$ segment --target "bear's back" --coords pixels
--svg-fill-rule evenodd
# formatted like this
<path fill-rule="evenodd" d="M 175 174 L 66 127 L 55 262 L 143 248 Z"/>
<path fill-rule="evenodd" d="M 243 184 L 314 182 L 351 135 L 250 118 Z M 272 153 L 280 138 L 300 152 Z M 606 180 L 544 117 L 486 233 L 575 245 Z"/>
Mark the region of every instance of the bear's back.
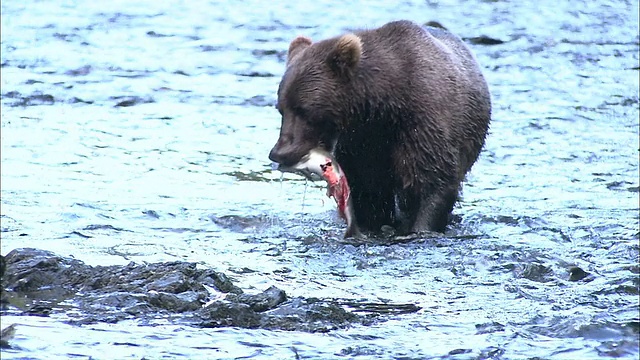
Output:
<path fill-rule="evenodd" d="M 438 99 L 433 104 L 464 102 L 468 97 L 477 98 L 479 94 L 483 101 L 489 102 L 489 92 L 484 78 L 474 56 L 461 39 L 443 28 L 428 26 L 422 27 L 412 22 L 403 20 L 389 23 L 375 30 L 368 30 L 356 33 L 363 41 L 363 68 L 374 73 L 372 78 L 392 86 L 383 88 L 399 91 L 402 97 L 403 87 L 413 87 L 407 91 L 413 95 L 421 91 L 427 98 Z M 434 109 L 445 111 L 452 109 Z M 384 73 L 379 72 L 384 68 Z"/>
<path fill-rule="evenodd" d="M 457 149 L 458 175 L 461 179 L 476 160 L 484 143 L 490 120 L 491 106 L 489 89 L 475 57 L 460 38 L 443 28 L 431 26 L 422 27 L 410 21 L 398 21 L 389 23 L 378 29 L 362 33 L 366 52 L 368 42 L 373 45 L 369 55 L 372 63 L 381 62 L 380 66 L 390 70 L 379 78 L 385 79 L 389 77 L 395 86 L 387 87 L 397 93 L 390 97 L 399 102 L 412 104 L 423 125 L 437 131 L 442 131 L 449 145 L 445 145 L 448 151 Z"/>
<path fill-rule="evenodd" d="M 420 138 L 412 140 L 416 145 L 428 148 L 427 152 L 407 150 L 403 153 L 411 152 L 415 166 L 425 172 L 432 172 L 447 168 L 457 170 L 455 174 L 446 174 L 461 180 L 476 160 L 484 143 L 489 126 L 491 109 L 489 89 L 473 54 L 459 37 L 442 28 L 430 26 L 423 27 L 412 22 L 403 20 L 389 23 L 377 29 L 355 32 L 362 40 L 361 76 L 354 88 L 365 89 L 366 96 L 355 97 L 367 100 L 376 111 L 366 116 L 373 116 L 390 129 L 403 132 L 407 129 L 419 129 Z M 411 173 L 403 183 L 416 179 Z M 386 133 L 379 136 L 401 136 L 403 135 Z M 437 181 L 444 181 L 444 173 Z M 427 159 L 428 154 L 439 154 Z"/>

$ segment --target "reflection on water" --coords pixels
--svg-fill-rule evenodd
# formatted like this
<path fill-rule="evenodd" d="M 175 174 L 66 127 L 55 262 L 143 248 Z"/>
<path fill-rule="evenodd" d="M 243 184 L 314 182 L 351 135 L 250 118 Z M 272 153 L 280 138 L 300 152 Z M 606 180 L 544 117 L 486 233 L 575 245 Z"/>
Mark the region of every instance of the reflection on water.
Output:
<path fill-rule="evenodd" d="M 65 316 L 27 317 L 10 311 L 2 313 L 2 327 L 18 323 L 11 349 L 2 349 L 2 358 L 101 357 L 233 358 L 432 357 L 442 358 L 549 357 L 563 358 L 638 357 L 638 240 L 638 2 L 541 2 L 515 5 L 507 1 L 356 2 L 333 6 L 324 1 L 301 1 L 277 5 L 256 1 L 124 2 L 2 2 L 1 34 L 2 254 L 21 246 L 42 248 L 95 265 L 184 260 L 226 272 L 247 292 L 259 292 L 274 284 L 292 295 L 413 304 L 423 309 L 415 314 L 393 314 L 386 322 L 317 334 L 259 330 L 189 328 L 160 321 L 154 326 L 137 326 L 136 321 L 78 327 L 65 324 Z M 369 245 L 340 241 L 343 226 L 320 185 L 271 171 L 267 155 L 277 137 L 280 120 L 273 106 L 289 40 L 300 33 L 319 40 L 356 27 L 373 27 L 401 17 L 423 23 L 435 19 L 466 39 L 485 35 L 505 42 L 497 45 L 471 45 L 484 70 L 494 97 L 494 118 L 485 150 L 466 181 L 463 198 L 455 210 L 458 219 L 445 236 Z"/>

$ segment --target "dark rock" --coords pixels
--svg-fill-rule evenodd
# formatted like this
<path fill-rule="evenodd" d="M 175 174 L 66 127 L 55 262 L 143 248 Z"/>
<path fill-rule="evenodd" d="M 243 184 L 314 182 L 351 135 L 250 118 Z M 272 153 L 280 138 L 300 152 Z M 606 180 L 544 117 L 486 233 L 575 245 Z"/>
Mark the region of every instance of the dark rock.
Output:
<path fill-rule="evenodd" d="M 215 302 L 204 309 L 200 311 L 200 317 L 205 320 L 199 324 L 203 327 L 224 327 L 233 326 L 247 328 L 256 328 L 259 326 L 261 316 L 255 312 L 251 310 L 249 306 L 245 304 L 237 303 Z"/>
<path fill-rule="evenodd" d="M 242 290 L 233 284 L 229 278 L 223 273 L 210 270 L 205 270 L 198 276 L 197 280 L 203 284 L 215 287 L 222 292 L 227 293 L 241 294 Z"/>
<path fill-rule="evenodd" d="M 238 301 L 245 304 L 249 305 L 252 310 L 258 312 L 262 312 L 273 309 L 288 299 L 284 291 L 275 287 L 276 286 L 272 286 L 266 290 L 262 293 L 257 295 L 249 295 L 243 294 L 238 297 Z"/>
<path fill-rule="evenodd" d="M 449 352 L 449 355 L 453 356 L 456 355 L 467 354 L 472 352 L 472 350 L 468 349 L 454 349 Z"/>
<path fill-rule="evenodd" d="M 105 230 L 122 231 L 126 231 L 126 230 L 121 228 L 115 227 L 111 225 L 106 224 L 92 224 L 84 227 L 83 230 L 91 230 L 89 231 L 98 230 Z"/>
<path fill-rule="evenodd" d="M 83 103 L 84 104 L 93 104 L 94 101 L 89 100 L 85 100 L 77 97 L 70 98 L 67 102 L 71 104 Z"/>
<path fill-rule="evenodd" d="M 430 21 L 426 23 L 425 22 L 424 26 L 434 27 L 436 28 L 440 28 L 446 30 L 448 30 L 442 24 L 436 21 Z"/>
<path fill-rule="evenodd" d="M 202 295 L 194 291 L 188 291 L 177 294 L 163 292 L 159 293 L 153 293 L 148 296 L 148 300 L 149 304 L 158 308 L 181 313 L 189 311 L 194 311 L 199 309 L 204 299 Z"/>
<path fill-rule="evenodd" d="M 476 334 L 478 335 L 483 334 L 488 334 L 496 332 L 500 332 L 504 331 L 504 325 L 501 324 L 497 322 L 488 322 L 490 323 L 476 324 L 475 326 L 477 330 Z"/>
<path fill-rule="evenodd" d="M 10 91 L 2 95 L 3 98 L 20 98 L 21 96 L 21 94 L 19 92 L 15 91 Z"/>
<path fill-rule="evenodd" d="M 505 351 L 504 349 L 498 347 L 492 346 L 488 347 L 488 348 L 481 350 L 479 355 L 477 358 L 478 360 L 489 359 L 497 359 L 501 358 Z"/>
<path fill-rule="evenodd" d="M 302 298 L 295 298 L 268 312 L 267 316 L 263 317 L 261 327 L 269 329 L 277 329 L 301 331 L 314 332 L 327 332 L 334 329 L 347 327 L 353 324 L 367 324 L 367 317 L 362 317 L 344 309 L 339 303 L 331 300 L 325 300 L 313 298 L 306 299 Z"/>
<path fill-rule="evenodd" d="M 26 314 L 33 316 L 40 316 L 44 317 L 49 316 L 52 310 L 52 306 L 46 303 L 46 300 L 45 302 L 41 302 L 35 304 L 25 311 L 25 315 Z"/>
<path fill-rule="evenodd" d="M 503 44 L 505 41 L 487 36 L 485 35 L 480 35 L 482 36 L 468 38 L 464 38 L 462 39 L 471 43 L 471 44 L 480 45 L 496 45 Z"/>
<path fill-rule="evenodd" d="M 171 37 L 175 35 L 171 35 L 161 34 L 154 31 L 149 31 L 145 34 L 147 34 L 147 36 L 156 38 Z"/>
<path fill-rule="evenodd" d="M 24 105 L 24 106 L 41 105 L 49 105 L 53 104 L 55 100 L 53 96 L 49 94 L 35 94 L 27 97 L 23 99 Z"/>
<path fill-rule="evenodd" d="M 145 210 L 147 211 L 143 211 L 142 213 L 152 218 L 159 219 L 160 217 L 160 215 L 154 210 Z"/>
<path fill-rule="evenodd" d="M 0 335 L 0 348 L 11 348 L 9 341 L 12 340 L 16 332 L 16 324 L 12 324 L 1 330 Z"/>
<path fill-rule="evenodd" d="M 250 77 L 274 77 L 275 75 L 271 73 L 262 71 L 250 71 L 248 72 L 244 72 L 238 73 L 239 76 Z"/>
<path fill-rule="evenodd" d="M 553 280 L 553 272 L 551 268 L 547 266 L 535 262 L 533 263 L 527 264 L 520 275 L 522 277 L 534 281 L 543 283 L 548 282 Z"/>
<path fill-rule="evenodd" d="M 76 269 L 82 263 L 72 259 L 64 259 L 48 251 L 32 249 L 23 249 L 25 251 L 12 251 L 5 256 L 7 269 L 2 279 L 3 288 L 8 291 L 24 293 L 32 293 L 47 289 L 54 287 L 64 291 L 65 289 L 61 280 L 67 281 L 76 276 L 71 269 Z"/>
<path fill-rule="evenodd" d="M 156 101 L 155 100 L 149 97 L 143 98 L 136 96 L 131 96 L 123 97 L 117 96 L 119 97 L 112 97 L 110 98 L 114 100 L 118 100 L 118 102 L 113 106 L 116 107 L 128 107 L 140 104 L 149 103 L 153 103 Z"/>
<path fill-rule="evenodd" d="M 85 76 L 89 74 L 92 70 L 92 66 L 90 65 L 86 65 L 79 68 L 66 71 L 64 75 L 75 76 Z"/>
<path fill-rule="evenodd" d="M 6 267 L 6 261 L 4 256 L 0 255 L 0 278 L 1 280 L 4 275 Z"/>
<path fill-rule="evenodd" d="M 582 280 L 588 276 L 589 276 L 589 273 L 578 267 L 571 267 L 569 270 L 570 274 L 569 281 L 578 281 Z"/>
<path fill-rule="evenodd" d="M 37 310 L 46 301 L 48 308 L 61 301 L 72 298 L 79 311 L 87 313 L 81 317 L 101 318 L 108 314 L 117 319 L 124 319 L 130 314 L 148 314 L 161 312 L 178 313 L 197 310 L 202 307 L 209 295 L 203 283 L 222 292 L 242 292 L 222 274 L 209 270 L 198 270 L 194 263 L 173 262 L 143 265 L 131 263 L 125 266 L 103 266 L 91 267 L 75 259 L 63 258 L 47 251 L 32 249 L 17 249 L 6 255 L 7 270 L 2 279 L 2 286 L 9 292 L 22 295 L 31 300 L 23 310 L 27 313 L 44 313 Z"/>
<path fill-rule="evenodd" d="M 68 311 L 69 322 L 75 324 L 89 324 L 97 322 L 115 323 L 122 320 L 134 318 L 144 324 L 160 316 L 184 324 L 206 327 L 223 327 L 227 326 L 319 332 L 324 332 L 357 324 L 368 324 L 379 315 L 406 312 L 406 305 L 380 304 L 360 304 L 356 302 L 308 298 L 297 298 L 289 299 L 284 291 L 273 286 L 258 294 L 245 294 L 223 273 L 208 269 L 199 269 L 194 263 L 172 262 L 145 264 L 130 263 L 124 266 L 89 266 L 76 259 L 62 257 L 48 251 L 27 248 L 13 250 L 0 260 L 6 263 L 6 269 L 2 275 L 3 299 L 8 305 L 22 310 L 24 315 L 44 316 Z M 399 305 L 402 311 L 388 311 Z M 366 316 L 357 315 L 355 311 L 366 312 Z M 354 312 L 344 308 L 348 302 Z M 64 306 L 55 306 L 64 300 Z M 411 312 L 419 309 L 413 305 Z"/>
<path fill-rule="evenodd" d="M 49 105 L 54 104 L 55 100 L 53 96 L 49 94 L 43 94 L 40 92 L 36 92 L 31 95 L 24 95 L 16 91 L 11 91 L 2 95 L 3 98 L 17 99 L 18 100 L 8 104 L 8 105 L 13 106 L 23 106 L 45 105 Z"/>

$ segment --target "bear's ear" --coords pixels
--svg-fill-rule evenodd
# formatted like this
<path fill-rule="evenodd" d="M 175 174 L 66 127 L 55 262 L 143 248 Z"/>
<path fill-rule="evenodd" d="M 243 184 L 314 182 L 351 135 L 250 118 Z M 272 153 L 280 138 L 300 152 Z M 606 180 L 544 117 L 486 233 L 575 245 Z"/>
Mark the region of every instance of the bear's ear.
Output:
<path fill-rule="evenodd" d="M 357 65 L 361 58 L 362 52 L 362 43 L 360 38 L 354 34 L 346 34 L 339 38 L 334 48 L 330 53 L 328 59 L 329 66 L 335 71 L 341 75 L 348 76 L 353 68 Z"/>
<path fill-rule="evenodd" d="M 310 38 L 302 36 L 298 36 L 291 42 L 288 50 L 287 63 L 288 65 L 292 59 L 303 50 L 310 46 L 312 44 L 312 40 Z"/>

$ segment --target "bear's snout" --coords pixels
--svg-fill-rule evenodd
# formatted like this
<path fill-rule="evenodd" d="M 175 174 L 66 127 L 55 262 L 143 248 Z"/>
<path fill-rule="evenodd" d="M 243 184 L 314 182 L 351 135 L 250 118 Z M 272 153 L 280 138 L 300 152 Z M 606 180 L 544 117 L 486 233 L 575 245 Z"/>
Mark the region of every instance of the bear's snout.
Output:
<path fill-rule="evenodd" d="M 269 157 L 269 159 L 275 163 L 281 164 L 283 158 L 282 154 L 278 151 L 277 147 L 274 146 L 271 150 L 268 157 Z"/>
<path fill-rule="evenodd" d="M 274 162 L 279 164 L 285 167 L 290 167 L 298 163 L 301 157 L 297 155 L 292 151 L 291 146 L 283 146 L 278 142 L 271 150 L 269 154 L 269 159 Z"/>

